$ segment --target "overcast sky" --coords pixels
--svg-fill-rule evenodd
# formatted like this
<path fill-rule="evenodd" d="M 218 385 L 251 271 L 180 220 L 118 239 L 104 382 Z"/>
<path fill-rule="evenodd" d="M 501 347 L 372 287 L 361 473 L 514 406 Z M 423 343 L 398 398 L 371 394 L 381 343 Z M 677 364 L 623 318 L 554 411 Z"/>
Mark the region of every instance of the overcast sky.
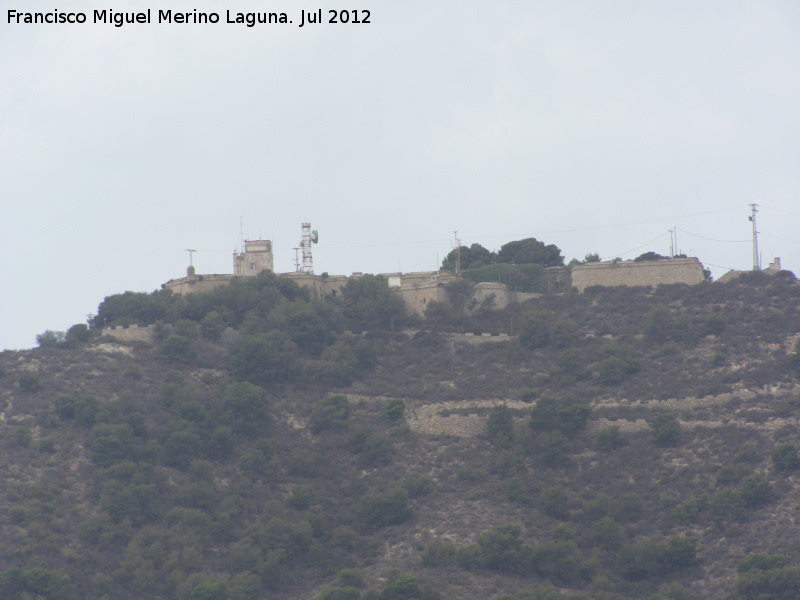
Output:
<path fill-rule="evenodd" d="M 669 253 L 669 229 L 676 226 L 680 251 L 699 258 L 715 275 L 752 266 L 750 203 L 757 203 L 763 266 L 779 255 L 785 268 L 800 274 L 800 4 L 796 0 L 751 2 L 531 1 L 367 1 L 371 23 L 299 25 L 300 10 L 345 8 L 351 4 L 258 1 L 59 2 L 58 12 L 103 10 L 130 11 L 195 8 L 221 14 L 219 25 L 140 24 L 8 25 L 7 10 L 53 11 L 52 1 L 0 2 L 0 349 L 34 347 L 36 333 L 84 322 L 105 296 L 127 290 L 148 292 L 185 273 L 190 247 L 198 273 L 232 273 L 232 253 L 239 245 L 241 220 L 245 237 L 273 239 L 276 272 L 291 271 L 302 220 L 321 232 L 314 254 L 315 271 L 335 273 L 432 270 L 451 248 L 455 229 L 464 244 L 480 243 L 490 249 L 529 236 L 560 247 L 567 260 L 590 253 L 630 259 L 646 251 Z M 226 25 L 226 13 L 256 9 L 288 13 L 293 25 Z"/>

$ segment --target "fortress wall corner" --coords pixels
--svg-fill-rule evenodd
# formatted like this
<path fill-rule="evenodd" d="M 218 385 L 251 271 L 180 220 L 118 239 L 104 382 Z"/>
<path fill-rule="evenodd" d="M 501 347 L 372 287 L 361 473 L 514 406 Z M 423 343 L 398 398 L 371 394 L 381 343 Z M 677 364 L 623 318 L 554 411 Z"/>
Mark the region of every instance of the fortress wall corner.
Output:
<path fill-rule="evenodd" d="M 705 278 L 702 265 L 697 258 L 681 258 L 665 259 L 654 261 L 625 261 L 596 263 L 581 265 L 572 269 L 572 284 L 582 293 L 587 287 L 596 286 L 655 286 L 663 284 L 670 284 L 681 283 L 693 285 L 703 282 Z"/>

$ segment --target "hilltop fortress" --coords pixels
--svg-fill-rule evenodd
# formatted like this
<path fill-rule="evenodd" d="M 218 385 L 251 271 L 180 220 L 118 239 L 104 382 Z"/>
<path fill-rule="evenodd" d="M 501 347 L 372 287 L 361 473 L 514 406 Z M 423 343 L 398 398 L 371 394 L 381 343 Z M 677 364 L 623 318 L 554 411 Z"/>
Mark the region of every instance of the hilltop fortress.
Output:
<path fill-rule="evenodd" d="M 679 283 L 694 285 L 706 280 L 703 266 L 696 257 L 637 261 L 612 261 L 576 265 L 570 270 L 563 267 L 552 267 L 553 292 L 562 293 L 573 287 L 582 292 L 591 286 L 653 286 Z M 193 266 L 188 267 L 186 277 L 171 280 L 163 284 L 163 288 L 182 295 L 209 291 L 221 285 L 228 285 L 234 277 L 253 277 L 264 271 L 274 272 L 273 251 L 271 240 L 244 240 L 242 251 L 233 253 L 233 274 L 198 275 Z M 397 272 L 380 274 L 387 282 L 390 289 L 400 296 L 408 314 L 423 314 L 429 302 L 449 302 L 446 285 L 456 280 L 457 276 L 446 270 L 404 273 Z M 334 296 L 340 293 L 349 280 L 362 277 L 363 273 L 355 272 L 350 275 L 318 275 L 313 272 L 310 247 L 317 239 L 316 231 L 311 232 L 309 223 L 303 223 L 304 239 L 300 242 L 304 260 L 296 259 L 296 271 L 276 275 L 295 281 L 300 286 L 310 288 L 317 297 Z M 500 310 L 511 304 L 537 297 L 542 294 L 518 292 L 499 282 L 481 282 L 474 285 L 473 297 L 467 304 L 465 310 L 467 315 L 482 306 Z"/>

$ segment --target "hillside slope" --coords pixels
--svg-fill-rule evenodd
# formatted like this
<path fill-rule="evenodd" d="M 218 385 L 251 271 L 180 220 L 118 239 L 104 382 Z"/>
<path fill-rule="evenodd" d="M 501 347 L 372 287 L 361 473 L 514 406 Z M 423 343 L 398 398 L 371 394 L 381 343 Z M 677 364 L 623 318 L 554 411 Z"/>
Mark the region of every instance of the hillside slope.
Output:
<path fill-rule="evenodd" d="M 466 320 L 436 308 L 424 322 L 407 321 L 379 283 L 368 281 L 335 300 L 317 300 L 293 286 L 268 278 L 195 298 L 127 294 L 105 299 L 86 342 L 51 342 L 33 350 L 0 354 L 0 446 L 4 456 L 0 497 L 0 595 L 5 598 L 354 599 L 452 598 L 741 599 L 800 598 L 800 557 L 796 529 L 800 508 L 800 354 L 800 286 L 788 272 L 772 277 L 754 273 L 727 284 L 601 289 L 550 297 Z M 108 324 L 156 324 L 153 342 L 122 343 L 99 334 Z"/>

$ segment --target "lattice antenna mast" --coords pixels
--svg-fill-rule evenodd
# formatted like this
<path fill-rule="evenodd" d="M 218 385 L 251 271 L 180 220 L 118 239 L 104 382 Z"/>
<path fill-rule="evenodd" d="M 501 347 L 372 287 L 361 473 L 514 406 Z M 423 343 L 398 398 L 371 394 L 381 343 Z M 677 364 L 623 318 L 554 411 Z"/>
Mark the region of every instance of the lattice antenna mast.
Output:
<path fill-rule="evenodd" d="M 193 253 L 198 251 L 195 249 L 186 249 L 185 252 L 186 250 L 189 254 L 190 258 L 190 267 L 193 267 Z"/>
<path fill-rule="evenodd" d="M 758 205 L 754 203 L 750 204 L 751 212 L 749 219 L 752 223 L 753 255 L 753 270 L 761 270 L 760 261 L 760 257 L 758 249 L 758 241 L 757 236 L 758 234 L 756 217 Z"/>
<path fill-rule="evenodd" d="M 301 224 L 302 237 L 300 243 L 300 248 L 302 252 L 302 263 L 299 269 L 302 272 L 310 274 L 314 273 L 313 267 L 312 244 L 318 243 L 318 230 L 311 230 L 311 225 L 308 221 Z"/>

